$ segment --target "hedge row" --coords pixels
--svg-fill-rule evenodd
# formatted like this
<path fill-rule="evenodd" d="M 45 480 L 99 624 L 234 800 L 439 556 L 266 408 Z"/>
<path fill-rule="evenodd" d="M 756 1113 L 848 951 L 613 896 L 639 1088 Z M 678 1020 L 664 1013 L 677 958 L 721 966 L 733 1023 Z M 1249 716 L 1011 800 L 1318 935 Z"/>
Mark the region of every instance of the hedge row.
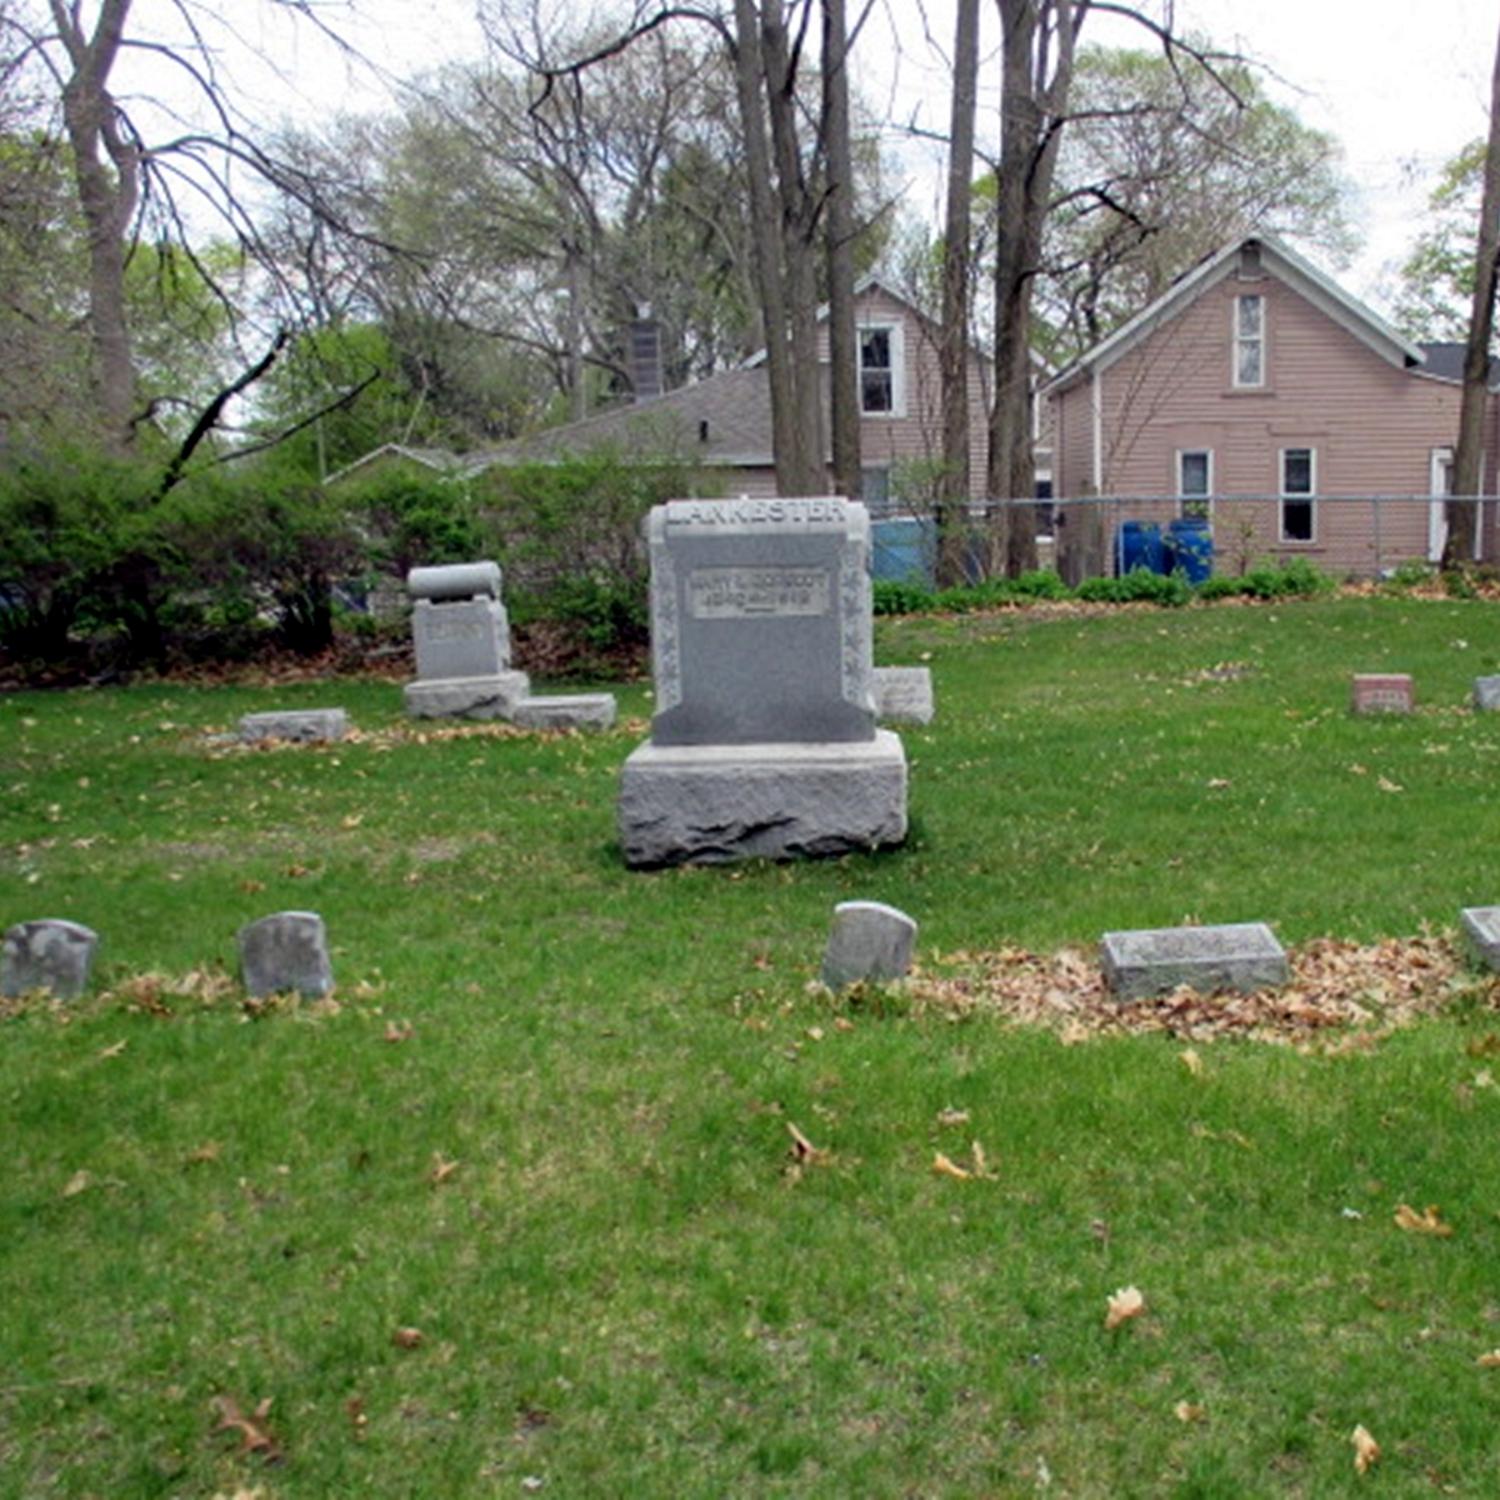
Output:
<path fill-rule="evenodd" d="M 363 484 L 318 485 L 269 465 L 219 467 L 160 494 L 160 473 L 149 464 L 55 450 L 9 456 L 0 467 L 0 649 L 15 675 L 48 680 L 69 669 L 124 671 L 190 662 L 246 660 L 273 650 L 313 656 L 329 649 L 338 635 L 403 637 L 402 585 L 409 566 L 494 557 L 506 571 L 506 603 L 520 635 L 547 641 L 550 670 L 596 671 L 645 646 L 648 562 L 640 530 L 643 513 L 663 498 L 694 492 L 697 477 L 679 465 L 642 463 L 603 455 L 562 464 L 496 469 L 470 480 L 396 472 Z M 394 607 L 382 623 L 381 600 Z"/>

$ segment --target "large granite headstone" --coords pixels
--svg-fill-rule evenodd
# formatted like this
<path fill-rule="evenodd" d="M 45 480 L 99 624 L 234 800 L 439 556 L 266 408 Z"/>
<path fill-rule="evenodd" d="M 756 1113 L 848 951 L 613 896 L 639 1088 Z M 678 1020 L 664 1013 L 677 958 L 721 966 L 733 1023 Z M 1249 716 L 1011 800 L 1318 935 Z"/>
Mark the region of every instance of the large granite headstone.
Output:
<path fill-rule="evenodd" d="M 58 999 L 75 999 L 86 990 L 92 959 L 99 938 L 92 930 L 80 924 L 62 919 L 39 919 L 16 924 L 6 931 L 0 949 L 0 995 L 11 997 L 45 989 Z"/>
<path fill-rule="evenodd" d="M 674 501 L 655 508 L 648 519 L 655 705 L 651 739 L 632 754 L 623 770 L 617 820 L 626 861 L 635 866 L 840 853 L 901 842 L 906 830 L 906 761 L 899 737 L 875 726 L 871 654 L 870 520 L 864 506 L 833 497 L 726 501 Z"/>
<path fill-rule="evenodd" d="M 1110 990 L 1123 999 L 1166 993 L 1183 984 L 1204 993 L 1225 989 L 1246 992 L 1287 984 L 1291 975 L 1285 952 L 1265 922 L 1110 932 L 1104 934 L 1101 945 L 1103 974 Z"/>
<path fill-rule="evenodd" d="M 306 996 L 319 997 L 330 993 L 334 984 L 323 919 L 317 913 L 302 911 L 283 911 L 244 926 L 238 934 L 242 981 L 248 994 L 257 997 L 294 991 Z"/>
<path fill-rule="evenodd" d="M 404 688 L 405 707 L 415 717 L 504 718 L 512 704 L 529 693 L 529 681 L 525 673 L 511 670 L 508 618 L 501 599 L 501 570 L 493 561 L 411 568 L 407 578 L 418 679 Z"/>

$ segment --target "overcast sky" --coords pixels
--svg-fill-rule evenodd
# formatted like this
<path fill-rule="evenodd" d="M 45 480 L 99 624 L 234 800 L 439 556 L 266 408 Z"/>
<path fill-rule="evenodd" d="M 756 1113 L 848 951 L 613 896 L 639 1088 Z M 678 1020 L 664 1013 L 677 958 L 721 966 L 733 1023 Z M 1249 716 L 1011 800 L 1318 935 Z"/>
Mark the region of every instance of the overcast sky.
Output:
<path fill-rule="evenodd" d="M 1499 17 L 1498 0 L 1175 0 L 1177 29 L 1202 32 L 1222 47 L 1240 50 L 1274 70 L 1269 91 L 1309 123 L 1333 133 L 1345 147 L 1347 172 L 1357 188 L 1355 220 L 1368 248 L 1340 278 L 1351 292 L 1381 307 L 1418 222 L 1435 168 L 1484 130 Z M 875 0 L 876 14 L 856 49 L 857 82 L 875 107 L 939 131 L 946 127 L 947 74 L 944 62 L 953 35 L 952 0 Z M 262 3 L 227 6 L 246 41 L 280 62 L 279 73 L 254 77 L 254 115 L 310 114 L 378 99 L 370 78 L 352 73 L 300 27 L 292 27 Z M 352 0 L 350 7 L 363 21 L 352 33 L 362 51 L 396 75 L 479 54 L 482 43 L 473 0 Z M 933 151 L 898 150 L 912 211 L 935 217 L 940 193 Z M 1138 28 L 1099 12 L 1088 20 L 1084 39 L 1114 45 L 1141 45 L 1149 41 Z M 558 11 L 572 20 L 611 8 L 608 0 L 558 0 Z M 991 56 L 983 98 L 993 139 L 999 65 Z M 986 43 L 991 48 L 999 33 L 993 4 L 982 3 Z M 324 7 L 332 24 L 347 28 L 348 14 L 337 5 Z M 242 87 L 250 76 L 235 72 Z"/>

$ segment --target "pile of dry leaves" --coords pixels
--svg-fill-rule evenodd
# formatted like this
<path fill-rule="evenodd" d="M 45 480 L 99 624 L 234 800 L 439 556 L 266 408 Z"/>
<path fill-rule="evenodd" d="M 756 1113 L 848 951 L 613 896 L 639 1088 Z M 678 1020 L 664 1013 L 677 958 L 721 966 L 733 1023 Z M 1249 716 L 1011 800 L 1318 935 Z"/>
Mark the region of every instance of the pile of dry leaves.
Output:
<path fill-rule="evenodd" d="M 1202 994 L 1185 987 L 1155 998 L 1121 1001 L 1107 990 L 1099 962 L 1072 949 L 1044 956 L 1017 948 L 948 954 L 909 977 L 906 990 L 914 1005 L 959 1019 L 982 1014 L 1014 1024 L 1044 1026 L 1057 1030 L 1065 1042 L 1083 1041 L 1099 1035 L 1160 1031 L 1196 1041 L 1238 1035 L 1285 1044 L 1309 1046 L 1334 1028 L 1361 1037 L 1385 1033 L 1440 1010 L 1462 994 L 1500 1011 L 1500 976 L 1477 981 L 1453 937 L 1425 935 L 1364 945 L 1333 938 L 1317 939 L 1289 952 L 1292 980 L 1287 986 L 1247 994 Z"/>

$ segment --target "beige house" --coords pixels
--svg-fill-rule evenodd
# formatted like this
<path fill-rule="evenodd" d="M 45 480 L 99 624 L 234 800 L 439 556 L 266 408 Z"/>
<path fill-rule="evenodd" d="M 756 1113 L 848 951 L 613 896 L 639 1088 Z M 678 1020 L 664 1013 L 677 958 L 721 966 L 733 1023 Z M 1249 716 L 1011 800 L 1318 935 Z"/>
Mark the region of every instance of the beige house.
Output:
<path fill-rule="evenodd" d="M 1055 493 L 1061 498 L 1119 497 L 1119 504 L 1066 507 L 1063 551 L 1107 555 L 1119 517 L 1161 522 L 1184 516 L 1208 516 L 1220 557 L 1304 556 L 1332 573 L 1369 574 L 1399 561 L 1438 557 L 1446 534 L 1441 499 L 1447 490 L 1458 425 L 1461 351 L 1450 345 L 1417 346 L 1294 252 L 1267 235 L 1229 245 L 1180 279 L 1168 292 L 1044 387 L 1053 436 Z M 1491 391 L 1481 493 L 1496 495 L 1495 397 Z M 1486 556 L 1495 556 L 1494 504 L 1481 507 L 1479 538 Z"/>
<path fill-rule="evenodd" d="M 743 365 L 684 387 L 630 403 L 490 449 L 460 457 L 386 444 L 332 478 L 340 480 L 369 475 L 394 465 L 475 473 L 495 464 L 549 461 L 610 446 L 641 453 L 668 453 L 708 473 L 714 493 L 760 497 L 776 494 L 768 374 L 762 353 Z M 863 496 L 876 514 L 923 508 L 941 457 L 942 437 L 938 351 L 935 328 L 914 305 L 874 276 L 863 279 L 856 290 L 861 418 Z M 984 494 L 987 451 L 986 428 L 990 389 L 988 361 L 973 357 L 970 378 L 971 492 L 977 498 Z M 826 371 L 829 357 L 826 314 L 820 321 L 820 358 Z M 1039 454 L 1039 471 L 1045 478 L 1047 455 Z"/>

